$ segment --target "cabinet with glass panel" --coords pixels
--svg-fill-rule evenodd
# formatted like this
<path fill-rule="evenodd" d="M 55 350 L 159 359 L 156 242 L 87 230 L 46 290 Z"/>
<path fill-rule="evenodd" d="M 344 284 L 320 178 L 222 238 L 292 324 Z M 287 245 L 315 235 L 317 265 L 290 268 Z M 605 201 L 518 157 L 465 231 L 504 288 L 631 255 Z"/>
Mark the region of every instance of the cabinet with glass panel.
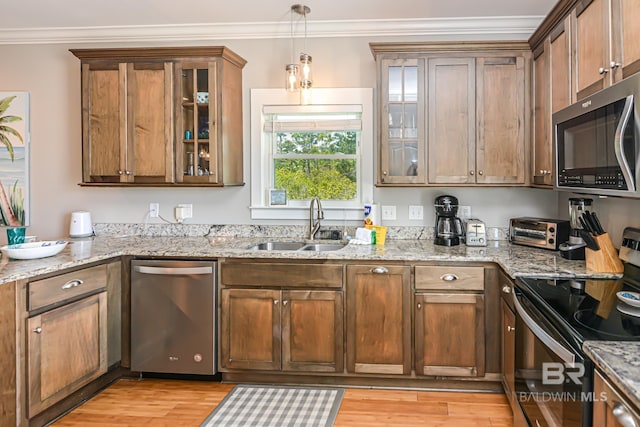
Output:
<path fill-rule="evenodd" d="M 464 42 L 369 43 L 377 64 L 379 96 L 378 101 L 378 169 L 377 186 L 462 186 L 527 185 L 528 111 L 528 80 L 530 76 L 530 53 L 528 45 L 522 42 L 501 41 L 497 42 Z"/>
<path fill-rule="evenodd" d="M 176 62 L 176 127 L 176 182 L 186 184 L 243 185 L 242 160 L 242 83 L 241 71 L 245 61 L 227 49 L 223 49 L 218 56 L 199 60 L 181 60 Z"/>
<path fill-rule="evenodd" d="M 378 180 L 380 184 L 425 184 L 424 104 L 418 101 L 424 100 L 424 59 L 391 57 L 383 59 L 379 62 L 380 109 L 381 113 L 379 125 L 380 143 L 379 149 L 380 163 L 380 172 Z"/>

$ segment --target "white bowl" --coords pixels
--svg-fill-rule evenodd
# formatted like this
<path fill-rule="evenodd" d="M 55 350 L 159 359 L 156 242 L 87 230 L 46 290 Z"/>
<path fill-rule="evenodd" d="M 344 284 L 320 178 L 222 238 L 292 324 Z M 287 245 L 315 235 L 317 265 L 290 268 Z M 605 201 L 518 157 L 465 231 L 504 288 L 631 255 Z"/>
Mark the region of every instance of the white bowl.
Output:
<path fill-rule="evenodd" d="M 41 242 L 24 243 L 4 246 L 0 248 L 0 250 L 4 256 L 14 259 L 34 259 L 47 257 L 56 255 L 64 249 L 68 243 L 67 241 L 39 241 Z"/>
<path fill-rule="evenodd" d="M 626 291 L 621 291 L 616 293 L 619 300 L 631 306 L 640 308 L 640 293 L 636 292 Z"/>

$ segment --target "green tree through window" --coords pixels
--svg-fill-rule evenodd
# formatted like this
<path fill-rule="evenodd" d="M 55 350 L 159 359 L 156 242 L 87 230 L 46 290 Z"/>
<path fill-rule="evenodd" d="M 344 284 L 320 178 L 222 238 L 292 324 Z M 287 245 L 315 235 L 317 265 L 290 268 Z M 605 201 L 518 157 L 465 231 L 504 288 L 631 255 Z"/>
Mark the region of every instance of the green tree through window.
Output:
<path fill-rule="evenodd" d="M 357 133 L 353 131 L 338 131 L 334 132 L 279 132 L 275 135 L 276 147 L 274 158 L 274 182 L 277 189 L 286 189 L 289 200 L 304 200 L 316 197 L 325 200 L 354 200 L 357 196 Z"/>

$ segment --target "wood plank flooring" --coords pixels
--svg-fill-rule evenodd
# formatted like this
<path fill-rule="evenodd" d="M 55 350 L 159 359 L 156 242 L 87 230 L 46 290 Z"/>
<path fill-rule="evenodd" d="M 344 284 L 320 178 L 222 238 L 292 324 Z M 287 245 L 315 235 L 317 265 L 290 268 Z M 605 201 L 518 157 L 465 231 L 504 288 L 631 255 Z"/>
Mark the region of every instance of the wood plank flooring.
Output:
<path fill-rule="evenodd" d="M 153 379 L 121 379 L 53 424 L 56 427 L 93 427 L 156 426 L 161 427 L 198 426 L 235 385 L 214 382 Z M 512 427 L 512 416 L 506 397 L 502 394 L 450 392 L 437 392 L 347 388 L 334 427 L 420 426 L 425 427 L 462 425 L 466 427 L 480 426 L 503 427 Z"/>

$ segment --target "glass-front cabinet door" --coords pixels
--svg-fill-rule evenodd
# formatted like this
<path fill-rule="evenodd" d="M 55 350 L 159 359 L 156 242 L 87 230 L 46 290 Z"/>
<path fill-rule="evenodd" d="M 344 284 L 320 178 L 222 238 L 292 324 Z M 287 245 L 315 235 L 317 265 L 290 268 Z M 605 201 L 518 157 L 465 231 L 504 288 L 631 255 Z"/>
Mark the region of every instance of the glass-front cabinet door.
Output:
<path fill-rule="evenodd" d="M 390 58 L 381 60 L 380 87 L 380 98 L 382 115 L 380 117 L 380 167 L 378 180 L 379 184 L 421 184 L 425 183 L 424 110 L 424 60 L 417 58 L 406 59 L 400 58 Z"/>
<path fill-rule="evenodd" d="M 176 181 L 186 183 L 218 183 L 218 174 L 216 158 L 217 150 L 217 136 L 216 109 L 217 105 L 216 62 L 195 63 L 187 62 L 176 63 L 177 86 L 176 139 L 178 143 L 176 149 Z"/>

